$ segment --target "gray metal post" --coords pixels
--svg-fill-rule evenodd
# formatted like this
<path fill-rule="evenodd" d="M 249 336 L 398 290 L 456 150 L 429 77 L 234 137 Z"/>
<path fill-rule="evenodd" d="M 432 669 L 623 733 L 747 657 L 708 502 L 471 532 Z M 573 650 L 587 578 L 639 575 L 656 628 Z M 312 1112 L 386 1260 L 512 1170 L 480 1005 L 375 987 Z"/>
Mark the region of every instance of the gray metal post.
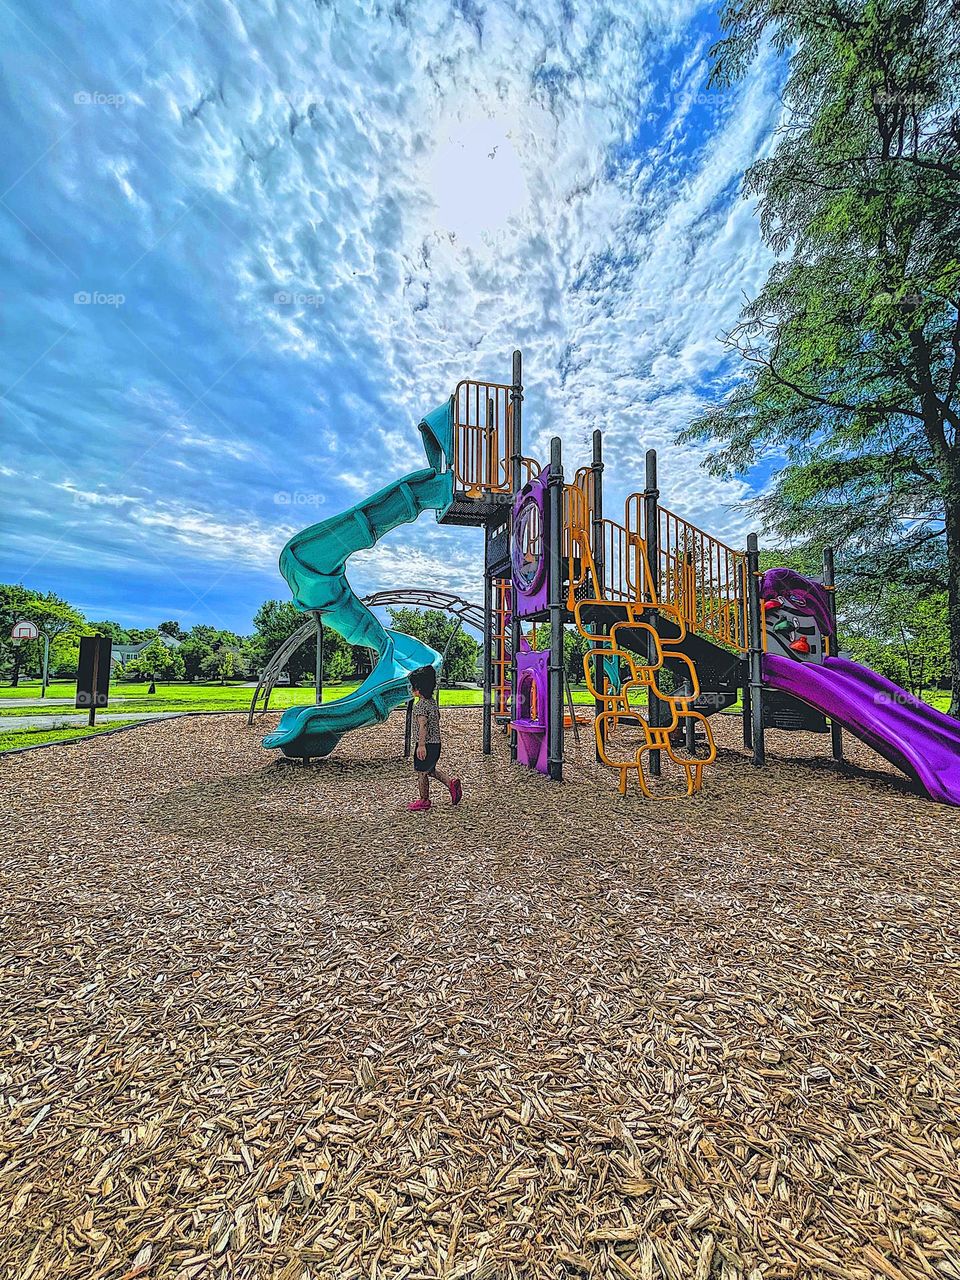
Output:
<path fill-rule="evenodd" d="M 523 395 L 522 372 L 522 353 L 518 350 L 514 350 L 512 360 L 512 385 L 510 395 L 512 412 L 511 465 L 511 486 L 514 496 L 522 486 L 521 468 L 522 448 L 522 409 Z"/>
<path fill-rule="evenodd" d="M 762 696 L 762 675 L 763 625 L 759 586 L 759 548 L 757 534 L 750 534 L 747 539 L 746 576 L 749 641 L 749 674 L 751 719 L 753 752 L 753 763 L 757 766 L 765 765 L 765 745 Z"/>
<path fill-rule="evenodd" d="M 550 653 L 548 667 L 548 767 L 550 779 L 562 781 L 564 724 L 563 699 L 563 586 L 562 563 L 563 537 L 563 476 L 560 437 L 554 437 L 551 442 L 548 494 L 549 514 L 548 580 L 549 584 Z"/>
<path fill-rule="evenodd" d="M 96 702 L 96 693 L 98 686 L 99 658 L 100 652 L 99 643 L 94 647 L 93 656 L 91 682 L 91 702 L 88 717 L 88 726 L 95 726 L 96 711 L 97 709 Z"/>
<path fill-rule="evenodd" d="M 592 543 L 592 555 L 598 580 L 594 585 L 598 598 L 603 596 L 604 576 L 603 513 L 603 483 L 602 432 L 595 428 L 592 439 L 592 460 L 591 464 L 594 504 L 591 535 Z M 598 655 L 594 660 L 594 685 L 597 690 L 603 690 L 605 677 L 603 656 Z M 604 709 L 604 701 L 595 698 L 595 716 L 599 716 Z M 600 746 L 595 737 L 595 755 L 599 762 L 601 757 Z M 597 634 L 602 634 L 602 624 L 594 623 L 594 629 Z M 601 726 L 602 736 L 605 729 Z"/>
<path fill-rule="evenodd" d="M 659 585 L 659 495 L 656 451 L 651 449 L 645 455 L 644 530 L 648 562 L 654 594 L 658 600 Z M 660 701 L 651 689 L 648 693 L 648 721 L 651 727 L 657 728 L 660 723 Z M 652 776 L 659 777 L 661 773 L 661 751 L 654 750 L 649 753 L 649 768 Z M 652 665 L 656 660 L 656 645 L 651 636 L 647 655 Z M 656 609 L 651 609 L 648 616 L 652 627 L 656 630 L 659 616 Z M 642 569 L 638 564 L 638 572 L 642 578 Z"/>
<path fill-rule="evenodd" d="M 828 593 L 830 613 L 834 628 L 834 634 L 830 642 L 830 654 L 834 657 L 838 647 L 837 634 L 837 614 L 835 588 L 835 569 L 833 548 L 823 548 L 823 581 Z M 835 720 L 830 719 L 832 753 L 835 760 L 842 762 L 844 755 L 841 725 Z"/>
<path fill-rule="evenodd" d="M 318 612 L 316 615 L 317 631 L 315 651 L 315 699 L 318 705 L 323 702 L 323 675 L 322 671 L 324 656 L 324 629 L 321 616 Z"/>
<path fill-rule="evenodd" d="M 740 570 L 741 577 L 739 595 L 740 620 L 739 618 L 740 635 L 747 647 L 747 658 L 741 662 L 741 715 L 744 749 L 752 751 L 753 745 L 752 722 L 752 707 L 750 685 L 749 642 L 749 598 L 746 563 L 741 561 Z"/>
<path fill-rule="evenodd" d="M 753 742 L 752 727 L 752 705 L 749 670 L 749 661 L 743 665 L 743 677 L 741 689 L 741 712 L 744 749 L 752 751 Z"/>
<path fill-rule="evenodd" d="M 521 459 L 522 455 L 522 353 L 515 349 L 512 360 L 512 384 L 510 396 L 512 412 L 511 461 L 511 489 L 514 500 L 522 485 Z M 517 656 L 520 646 L 520 623 L 515 610 L 511 610 L 511 690 L 510 717 L 516 717 L 517 695 Z M 517 736 L 515 731 L 511 731 L 511 759 L 517 760 Z M 513 518 L 511 512 L 511 546 L 513 533 Z"/>
<path fill-rule="evenodd" d="M 491 754 L 492 696 L 492 665 L 493 661 L 492 648 L 493 643 L 492 630 L 492 600 L 493 582 L 490 574 L 485 571 L 484 577 L 483 624 L 483 668 L 482 672 L 483 692 L 482 750 L 484 754 Z M 486 548 L 489 538 L 489 531 L 485 529 L 485 565 L 486 563 Z"/>

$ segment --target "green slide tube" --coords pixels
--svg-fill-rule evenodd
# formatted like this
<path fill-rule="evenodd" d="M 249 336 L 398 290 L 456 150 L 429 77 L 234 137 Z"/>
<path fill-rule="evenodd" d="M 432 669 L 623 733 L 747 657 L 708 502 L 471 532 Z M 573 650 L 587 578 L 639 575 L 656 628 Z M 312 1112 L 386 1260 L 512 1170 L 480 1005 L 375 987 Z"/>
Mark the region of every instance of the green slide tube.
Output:
<path fill-rule="evenodd" d="M 401 525 L 415 521 L 426 510 L 436 511 L 438 520 L 453 501 L 452 444 L 452 404 L 448 400 L 419 424 L 429 466 L 405 475 L 344 512 L 306 528 L 290 539 L 280 554 L 280 569 L 292 592 L 296 608 L 321 614 L 324 624 L 339 632 L 349 643 L 374 649 L 379 658 L 372 672 L 350 696 L 328 703 L 289 708 L 284 712 L 276 729 L 264 738 L 263 745 L 292 757 L 322 757 L 330 754 L 345 733 L 384 720 L 408 699 L 408 674 L 419 667 L 432 664 L 439 674 L 441 656 L 433 649 L 407 635 L 386 628 L 352 591 L 345 573 L 346 562 L 353 553 L 373 547 L 383 536 Z"/>

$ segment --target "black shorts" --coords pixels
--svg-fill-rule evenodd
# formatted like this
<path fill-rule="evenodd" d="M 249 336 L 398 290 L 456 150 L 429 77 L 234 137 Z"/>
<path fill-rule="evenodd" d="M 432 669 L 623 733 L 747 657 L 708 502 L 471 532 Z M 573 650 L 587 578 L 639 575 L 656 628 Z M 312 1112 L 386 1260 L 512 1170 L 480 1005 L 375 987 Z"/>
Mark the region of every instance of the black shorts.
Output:
<path fill-rule="evenodd" d="M 413 754 L 414 768 L 417 772 L 432 773 L 436 766 L 441 755 L 442 744 L 428 742 L 425 746 L 425 758 L 421 761 L 417 756 L 417 749 L 415 744 Z"/>

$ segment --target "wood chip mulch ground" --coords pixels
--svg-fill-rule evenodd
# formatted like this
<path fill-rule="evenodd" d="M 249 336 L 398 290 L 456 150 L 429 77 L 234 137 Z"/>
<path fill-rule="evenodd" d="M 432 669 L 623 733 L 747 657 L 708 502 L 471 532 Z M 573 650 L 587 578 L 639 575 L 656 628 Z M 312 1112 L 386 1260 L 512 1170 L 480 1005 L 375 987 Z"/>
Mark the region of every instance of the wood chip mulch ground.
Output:
<path fill-rule="evenodd" d="M 736 721 L 720 724 L 721 758 L 693 801 L 622 799 L 583 748 L 563 787 L 512 767 L 499 735 L 492 758 L 480 755 L 478 713 L 446 711 L 446 758 L 461 756 L 465 802 L 414 816 L 400 809 L 413 792 L 396 722 L 346 739 L 336 757 L 309 770 L 276 767 L 258 743 L 274 716 L 249 729 L 238 716 L 160 722 L 120 735 L 3 760 L 3 857 L 0 879 L 0 1275 L 15 1280 L 197 1280 L 202 1277 L 298 1280 L 596 1277 L 612 1280 L 960 1279 L 960 813 L 922 799 L 864 747 L 850 746 L 858 770 L 838 777 L 821 736 L 771 734 L 772 766 L 757 772 L 740 750 Z"/>

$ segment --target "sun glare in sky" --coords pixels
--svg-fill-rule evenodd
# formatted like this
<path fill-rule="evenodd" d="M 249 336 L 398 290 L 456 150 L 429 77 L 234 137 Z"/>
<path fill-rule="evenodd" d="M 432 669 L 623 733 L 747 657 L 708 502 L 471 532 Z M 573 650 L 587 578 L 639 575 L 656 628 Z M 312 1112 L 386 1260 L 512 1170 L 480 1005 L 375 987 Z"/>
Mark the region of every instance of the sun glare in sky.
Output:
<path fill-rule="evenodd" d="M 464 245 L 476 249 L 496 238 L 525 207 L 529 197 L 527 182 L 514 143 L 516 125 L 503 119 L 476 118 L 447 125 L 439 131 L 437 144 L 430 161 L 428 182 L 430 194 L 436 206 L 437 227 L 452 234 Z"/>

